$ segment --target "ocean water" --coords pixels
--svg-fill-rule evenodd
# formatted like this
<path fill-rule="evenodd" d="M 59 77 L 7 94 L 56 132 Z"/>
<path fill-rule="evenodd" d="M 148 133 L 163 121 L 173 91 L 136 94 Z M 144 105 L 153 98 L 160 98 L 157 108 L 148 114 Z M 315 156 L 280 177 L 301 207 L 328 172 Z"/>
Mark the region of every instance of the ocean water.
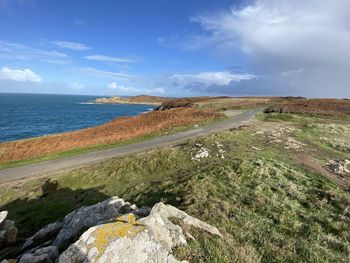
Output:
<path fill-rule="evenodd" d="M 98 97 L 92 96 L 67 95 L 31 94 L 16 94 L 0 93 L 0 142 L 29 138 L 39 136 L 70 131 L 94 126 L 102 124 L 121 116 L 133 116 L 153 109 L 153 106 L 148 105 L 108 104 L 97 104 L 85 103 Z"/>

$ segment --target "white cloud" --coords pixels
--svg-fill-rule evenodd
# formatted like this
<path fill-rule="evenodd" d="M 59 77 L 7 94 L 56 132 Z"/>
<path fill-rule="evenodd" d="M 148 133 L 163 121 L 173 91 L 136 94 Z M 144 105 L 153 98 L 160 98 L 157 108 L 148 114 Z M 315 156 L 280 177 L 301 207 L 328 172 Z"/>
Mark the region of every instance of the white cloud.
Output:
<path fill-rule="evenodd" d="M 51 41 L 52 44 L 61 48 L 64 48 L 78 51 L 87 50 L 92 49 L 86 45 L 82 43 L 73 42 L 67 41 Z"/>
<path fill-rule="evenodd" d="M 138 93 L 142 91 L 141 89 L 137 89 L 133 87 L 129 86 L 126 86 L 118 84 L 116 82 L 112 82 L 108 84 L 107 85 L 108 88 L 124 94 L 128 94 L 132 93 L 134 94 Z"/>
<path fill-rule="evenodd" d="M 350 68 L 350 0 L 334 0 L 330 1 L 322 0 L 256 0 L 248 2 L 245 6 L 234 7 L 228 12 L 222 12 L 215 15 L 204 15 L 195 17 L 191 20 L 200 23 L 205 33 L 200 35 L 190 37 L 185 46 L 189 49 L 213 47 L 218 51 L 234 59 L 238 51 L 242 52 L 250 63 L 250 67 L 256 74 L 265 76 L 265 87 L 274 86 L 275 91 L 286 88 L 285 92 L 292 93 L 298 90 L 302 95 L 313 96 L 349 96 Z M 255 90 L 264 88 L 259 86 L 259 82 L 254 80 L 251 84 L 256 84 Z M 267 84 L 270 78 L 271 83 Z"/>
<path fill-rule="evenodd" d="M 95 76 L 109 78 L 123 80 L 128 80 L 132 78 L 133 76 L 133 75 L 117 72 L 106 71 L 93 68 L 89 67 L 91 68 L 79 68 L 79 70 L 88 74 L 94 75 Z"/>
<path fill-rule="evenodd" d="M 34 48 L 30 46 L 11 42 L 5 41 L 0 41 L 0 58 L 4 59 L 17 60 L 36 60 L 53 63 L 58 61 L 62 64 L 67 64 L 71 62 L 71 58 L 67 55 L 63 53 L 52 50 L 46 50 L 42 49 Z"/>
<path fill-rule="evenodd" d="M 99 55 L 89 55 L 91 56 L 86 56 L 85 59 L 98 61 L 107 62 L 127 63 L 134 63 L 135 61 L 135 60 L 128 58 L 113 57 L 109 56 Z"/>
<path fill-rule="evenodd" d="M 163 94 L 165 93 L 165 91 L 164 87 L 156 87 L 155 89 L 156 93 Z"/>
<path fill-rule="evenodd" d="M 150 94 L 163 94 L 164 92 L 164 88 L 160 87 L 156 87 L 155 89 L 139 88 L 136 88 L 132 86 L 128 86 L 116 83 L 115 81 L 114 81 L 107 84 L 107 88 L 113 90 L 114 93 L 117 93 L 121 95 L 131 95 Z"/>
<path fill-rule="evenodd" d="M 106 86 L 110 89 L 117 89 L 117 83 L 116 82 L 112 82 L 110 83 Z"/>
<path fill-rule="evenodd" d="M 232 82 L 238 82 L 244 80 L 249 80 L 257 77 L 251 74 L 238 73 L 238 74 L 227 71 L 219 71 L 217 72 L 202 72 L 194 74 L 173 74 L 169 79 L 178 86 L 187 87 L 193 87 L 197 86 L 203 88 L 214 86 L 221 86 L 228 85 Z"/>
<path fill-rule="evenodd" d="M 35 73 L 29 69 L 19 70 L 21 69 L 11 69 L 7 67 L 2 67 L 0 71 L 0 79 L 9 80 L 11 80 L 23 82 L 38 82 L 36 83 L 42 82 L 42 80 L 41 76 Z"/>

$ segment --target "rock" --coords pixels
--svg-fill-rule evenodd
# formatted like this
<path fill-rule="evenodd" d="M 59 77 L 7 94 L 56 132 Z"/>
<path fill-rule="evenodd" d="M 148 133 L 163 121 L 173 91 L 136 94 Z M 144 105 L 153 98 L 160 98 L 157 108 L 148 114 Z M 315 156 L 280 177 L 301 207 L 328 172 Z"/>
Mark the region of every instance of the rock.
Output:
<path fill-rule="evenodd" d="M 193 160 L 199 161 L 203 158 L 208 158 L 210 156 L 210 152 L 209 149 L 208 149 L 204 147 L 201 144 L 197 144 L 195 145 L 198 150 L 197 151 L 194 156 L 194 157 L 190 158 Z"/>
<path fill-rule="evenodd" d="M 0 229 L 2 224 L 4 222 L 7 217 L 8 213 L 8 211 L 3 211 L 1 212 L 0 213 Z"/>
<path fill-rule="evenodd" d="M 326 165 L 329 170 L 337 174 L 341 175 L 345 175 L 350 173 L 348 167 L 350 164 L 350 160 L 344 159 L 346 160 L 330 160 L 327 165 Z"/>
<path fill-rule="evenodd" d="M 51 239 L 55 238 L 58 233 L 62 228 L 62 222 L 54 222 L 42 228 L 33 236 L 27 239 L 22 247 L 22 251 L 33 247 L 36 247 L 50 240 Z"/>
<path fill-rule="evenodd" d="M 121 211 L 126 212 L 130 212 L 134 211 L 130 203 L 125 202 L 123 199 L 116 197 L 112 197 L 98 204 L 86 207 L 82 207 L 74 211 L 69 214 L 64 218 L 62 228 L 52 244 L 60 250 L 68 245 L 73 241 L 73 242 L 87 229 L 98 224 L 105 223 L 109 221 L 114 219 L 122 214 Z"/>
<path fill-rule="evenodd" d="M 1 225 L 0 230 L 0 248 L 10 245 L 16 242 L 16 238 L 18 230 L 17 229 L 15 226 L 15 222 L 11 220 L 4 220 Z"/>
<path fill-rule="evenodd" d="M 150 214 L 146 217 L 137 220 L 134 214 L 130 213 L 119 217 L 113 222 L 92 227 L 85 232 L 79 239 L 60 255 L 59 259 L 59 263 L 64 263 L 87 262 L 91 263 L 95 262 L 104 263 L 135 263 L 164 262 L 173 263 L 180 262 L 172 254 L 172 250 L 176 245 L 186 244 L 186 238 L 182 228 L 168 220 L 175 218 L 181 221 L 182 224 L 188 225 L 199 228 L 217 236 L 222 237 L 217 228 L 190 216 L 184 212 L 174 207 L 161 203 L 157 203 L 152 209 Z"/>
<path fill-rule="evenodd" d="M 36 252 L 23 254 L 20 258 L 18 262 L 21 263 L 54 263 L 57 258 L 59 254 L 57 247 L 53 246 L 48 246 L 50 247 L 44 247 L 36 250 Z"/>

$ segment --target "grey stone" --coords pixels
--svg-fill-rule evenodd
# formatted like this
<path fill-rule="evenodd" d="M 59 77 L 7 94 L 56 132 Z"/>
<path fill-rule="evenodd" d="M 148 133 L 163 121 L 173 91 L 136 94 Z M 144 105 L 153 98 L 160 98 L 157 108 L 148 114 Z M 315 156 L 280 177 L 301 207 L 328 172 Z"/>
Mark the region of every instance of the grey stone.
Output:
<path fill-rule="evenodd" d="M 9 211 L 3 211 L 1 212 L 0 213 L 0 230 L 2 225 L 2 224 L 5 220 L 7 218 L 8 212 Z"/>
<path fill-rule="evenodd" d="M 162 203 L 158 203 L 152 208 L 151 212 L 148 216 L 138 220 L 133 214 L 124 215 L 116 219 L 116 221 L 92 227 L 85 232 L 79 239 L 60 255 L 59 259 L 59 263 L 70 263 L 87 262 L 92 263 L 96 262 L 101 263 L 132 263 L 136 262 L 141 263 L 180 263 L 172 254 L 172 249 L 178 245 L 184 245 L 187 243 L 185 235 L 181 227 L 171 222 L 168 218 L 177 218 L 183 223 L 199 228 L 217 236 L 222 237 L 217 228 L 190 216 L 184 212 L 174 207 Z"/>
<path fill-rule="evenodd" d="M 57 258 L 58 258 L 59 254 L 58 249 L 54 246 L 48 246 L 50 247 L 46 247 L 38 249 L 35 251 L 36 252 L 23 254 L 20 258 L 18 262 L 21 263 L 54 263 Z"/>
<path fill-rule="evenodd" d="M 33 247 L 36 247 L 49 240 L 54 238 L 57 234 L 62 228 L 62 222 L 54 222 L 40 229 L 36 234 L 31 237 L 27 239 L 22 247 L 22 251 Z"/>
<path fill-rule="evenodd" d="M 0 233 L 0 248 L 6 246 L 10 245 L 16 242 L 16 238 L 18 230 L 17 229 L 15 226 L 15 225 L 14 221 L 10 220 L 6 220 L 2 222 Z"/>
<path fill-rule="evenodd" d="M 64 219 L 62 228 L 52 244 L 60 250 L 76 240 L 84 231 L 90 227 L 112 220 L 117 217 L 121 215 L 120 211 L 121 209 L 125 210 L 126 206 L 130 206 L 130 204 L 125 202 L 123 199 L 116 197 L 112 197 L 98 204 L 86 207 L 82 207 L 74 211 L 67 215 Z M 134 209 L 130 208 L 128 211 L 132 211 Z"/>

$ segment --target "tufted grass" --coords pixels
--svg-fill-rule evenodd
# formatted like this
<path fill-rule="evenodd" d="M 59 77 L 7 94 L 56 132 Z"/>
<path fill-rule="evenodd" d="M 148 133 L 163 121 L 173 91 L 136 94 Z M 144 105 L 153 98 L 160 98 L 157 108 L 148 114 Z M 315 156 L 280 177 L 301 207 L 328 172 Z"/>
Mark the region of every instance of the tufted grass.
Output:
<path fill-rule="evenodd" d="M 261 122 L 254 126 L 212 135 L 202 139 L 192 140 L 177 146 L 164 148 L 108 161 L 48 178 L 43 178 L 11 185 L 0 186 L 0 210 L 9 209 L 9 217 L 15 220 L 21 238 L 29 236 L 47 223 L 63 218 L 68 212 L 83 205 L 93 204 L 115 195 L 119 196 L 139 206 L 146 205 L 151 206 L 160 201 L 171 204 L 198 218 L 218 227 L 225 239 L 220 239 L 194 229 L 189 229 L 196 241 L 189 240 L 189 245 L 176 248 L 174 252 L 177 258 L 196 262 L 350 262 L 350 193 L 340 188 L 333 182 L 319 174 L 303 167 L 295 160 L 296 152 L 268 142 L 264 134 L 252 135 L 262 129 L 275 130 L 276 124 L 270 117 L 269 121 Z M 301 129 L 291 135 L 303 141 L 309 148 L 313 148 L 323 153 L 322 159 L 341 157 L 350 158 L 350 154 L 337 148 L 324 152 L 323 143 L 317 144 L 318 132 L 325 132 L 324 136 L 331 138 L 333 133 L 319 129 L 319 123 L 310 118 L 306 126 L 304 117 L 300 120 L 279 120 L 277 125 L 294 126 Z M 200 147 L 208 149 L 209 157 L 198 160 L 191 160 Z"/>

